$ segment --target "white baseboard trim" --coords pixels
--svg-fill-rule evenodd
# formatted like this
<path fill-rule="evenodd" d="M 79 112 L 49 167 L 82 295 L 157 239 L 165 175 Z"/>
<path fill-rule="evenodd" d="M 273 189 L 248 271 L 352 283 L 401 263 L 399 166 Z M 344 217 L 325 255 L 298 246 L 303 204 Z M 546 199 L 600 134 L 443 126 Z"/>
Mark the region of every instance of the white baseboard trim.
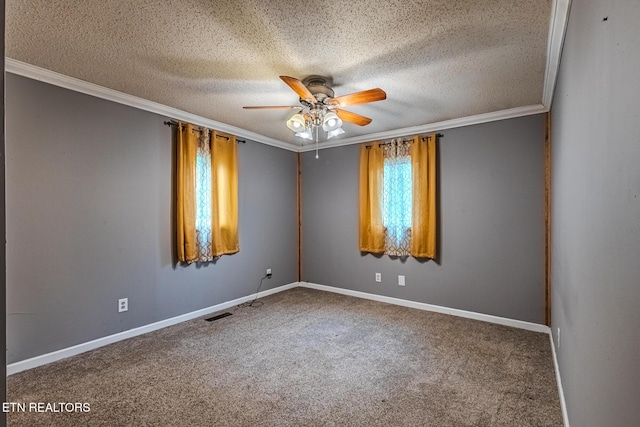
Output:
<path fill-rule="evenodd" d="M 550 334 L 550 328 L 545 325 L 484 314 L 429 304 L 368 293 L 312 283 L 308 282 L 300 282 L 298 286 L 314 289 L 367 299 L 401 306 L 440 313 L 498 324 L 536 332 Z"/>
<path fill-rule="evenodd" d="M 255 293 L 250 295 L 185 314 L 111 335 L 35 357 L 7 365 L 7 376 L 73 356 L 110 344 L 190 320 L 238 305 L 251 300 L 256 297 Z M 261 298 L 290 289 L 300 286 L 298 282 L 285 285 L 257 293 L 257 297 Z"/>
<path fill-rule="evenodd" d="M 557 354 L 555 348 L 555 344 L 553 338 L 553 334 L 549 331 L 550 342 L 552 350 L 557 385 L 560 402 L 563 418 L 563 423 L 564 427 L 570 427 L 567 409 L 563 389 L 557 357 Z"/>

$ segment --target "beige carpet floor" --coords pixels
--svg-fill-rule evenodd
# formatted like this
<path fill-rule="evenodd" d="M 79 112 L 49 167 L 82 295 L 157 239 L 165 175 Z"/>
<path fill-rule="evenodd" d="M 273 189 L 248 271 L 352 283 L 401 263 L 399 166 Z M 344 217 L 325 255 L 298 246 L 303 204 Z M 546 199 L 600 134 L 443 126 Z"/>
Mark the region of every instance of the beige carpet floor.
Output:
<path fill-rule="evenodd" d="M 563 426 L 549 338 L 544 334 L 303 288 L 297 288 L 264 298 L 262 306 L 237 309 L 233 315 L 210 323 L 199 318 L 8 377 L 8 401 L 26 403 L 86 402 L 89 412 L 9 412 L 8 426 L 441 426 Z"/>

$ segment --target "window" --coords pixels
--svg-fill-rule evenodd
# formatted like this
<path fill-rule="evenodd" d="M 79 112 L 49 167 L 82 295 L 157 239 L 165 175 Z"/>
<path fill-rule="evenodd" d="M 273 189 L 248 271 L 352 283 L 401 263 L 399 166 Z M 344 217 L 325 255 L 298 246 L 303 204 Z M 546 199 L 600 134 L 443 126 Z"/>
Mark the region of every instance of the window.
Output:
<path fill-rule="evenodd" d="M 200 262 L 213 260 L 212 249 L 212 205 L 211 196 L 212 192 L 211 167 L 211 153 L 209 132 L 200 132 L 196 154 L 196 175 L 195 184 L 196 206 L 196 218 L 195 227 L 197 243 L 198 259 Z"/>
<path fill-rule="evenodd" d="M 213 130 L 195 127 L 189 124 L 183 125 L 179 122 L 176 168 L 176 231 L 177 257 L 179 262 L 209 262 L 222 255 L 239 252 L 238 237 L 238 188 L 237 151 L 235 137 L 222 135 Z"/>
<path fill-rule="evenodd" d="M 383 186 L 383 224 L 385 228 L 385 253 L 394 256 L 408 256 L 410 248 L 412 211 L 412 167 L 408 144 L 398 141 L 385 146 L 384 151 Z"/>
<path fill-rule="evenodd" d="M 436 258 L 436 188 L 436 148 L 437 142 L 435 134 L 424 137 L 416 136 L 409 140 L 396 139 L 386 144 L 375 143 L 362 145 L 360 150 L 359 191 L 359 248 L 361 252 L 384 253 L 393 256 L 405 257 L 410 255 L 417 258 Z"/>

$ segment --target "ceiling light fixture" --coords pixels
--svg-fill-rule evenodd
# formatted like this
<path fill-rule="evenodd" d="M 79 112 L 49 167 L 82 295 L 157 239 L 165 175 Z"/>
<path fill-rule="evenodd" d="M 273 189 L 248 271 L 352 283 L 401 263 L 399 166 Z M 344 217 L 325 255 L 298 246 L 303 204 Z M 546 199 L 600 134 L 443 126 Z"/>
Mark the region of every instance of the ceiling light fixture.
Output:
<path fill-rule="evenodd" d="M 335 136 L 345 133 L 345 131 L 340 127 L 337 128 L 328 132 L 327 134 L 327 138 L 329 139 Z"/>
<path fill-rule="evenodd" d="M 306 121 L 305 117 L 301 114 L 299 113 L 295 113 L 286 123 L 289 128 L 290 129 L 295 132 L 304 132 L 304 131 L 306 127 Z"/>
<path fill-rule="evenodd" d="M 327 134 L 327 139 L 344 133 L 342 126 L 342 121 L 335 112 L 331 111 L 324 105 L 316 105 L 309 106 L 301 111 L 291 116 L 286 123 L 288 128 L 295 132 L 296 136 L 308 139 L 313 139 L 312 135 L 317 128 L 321 127 Z"/>
<path fill-rule="evenodd" d="M 338 117 L 336 113 L 331 111 L 324 115 L 323 122 L 323 129 L 328 132 L 334 131 L 342 126 L 342 120 Z"/>
<path fill-rule="evenodd" d="M 295 136 L 310 140 L 313 140 L 313 136 L 310 128 L 305 130 L 300 132 L 296 132 Z"/>

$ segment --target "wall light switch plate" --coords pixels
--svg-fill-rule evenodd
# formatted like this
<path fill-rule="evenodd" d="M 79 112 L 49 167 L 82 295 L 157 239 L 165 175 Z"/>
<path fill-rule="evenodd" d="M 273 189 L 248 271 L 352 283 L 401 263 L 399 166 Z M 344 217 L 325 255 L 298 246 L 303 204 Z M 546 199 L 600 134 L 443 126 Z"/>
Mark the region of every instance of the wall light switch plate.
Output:
<path fill-rule="evenodd" d="M 375 278 L 376 282 L 381 282 L 381 273 L 375 273 Z"/>
<path fill-rule="evenodd" d="M 405 276 L 403 275 L 399 275 L 398 278 L 398 285 L 401 286 L 405 286 Z"/>

